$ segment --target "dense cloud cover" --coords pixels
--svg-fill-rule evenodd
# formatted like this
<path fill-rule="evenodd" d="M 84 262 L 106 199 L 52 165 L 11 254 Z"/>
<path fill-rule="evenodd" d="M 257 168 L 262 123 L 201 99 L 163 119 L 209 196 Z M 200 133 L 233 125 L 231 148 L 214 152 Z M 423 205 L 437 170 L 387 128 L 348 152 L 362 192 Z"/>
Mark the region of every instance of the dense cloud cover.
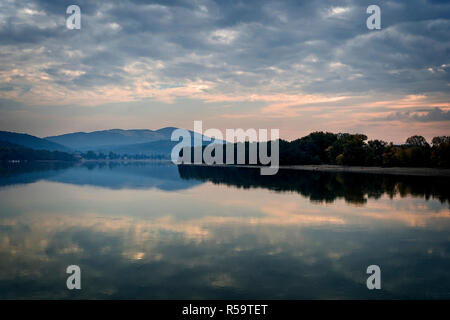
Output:
<path fill-rule="evenodd" d="M 0 124 L 4 129 L 30 131 L 42 134 L 52 134 L 67 128 L 68 116 L 77 123 L 68 130 L 92 130 L 104 128 L 90 123 L 86 118 L 95 119 L 106 127 L 162 127 L 162 123 L 188 127 L 193 119 L 211 120 L 208 124 L 219 127 L 242 126 L 269 126 L 284 129 L 287 138 L 297 136 L 315 129 L 361 131 L 374 135 L 388 125 L 394 139 L 403 139 L 406 123 L 417 123 L 416 132 L 427 135 L 448 133 L 449 124 L 450 42 L 450 3 L 446 1 L 376 1 L 381 8 L 382 30 L 368 30 L 366 26 L 366 8 L 374 1 L 203 1 L 197 0 L 163 1 L 60 1 L 50 0 L 14 1 L 4 0 L 0 5 Z M 71 4 L 80 5 L 82 30 L 70 30 L 65 27 L 66 9 Z M 51 127 L 42 117 L 53 117 Z M 378 136 L 388 138 L 390 133 L 382 132 Z M 439 122 L 424 128 L 425 122 Z M 138 119 L 147 117 L 148 126 Z"/>

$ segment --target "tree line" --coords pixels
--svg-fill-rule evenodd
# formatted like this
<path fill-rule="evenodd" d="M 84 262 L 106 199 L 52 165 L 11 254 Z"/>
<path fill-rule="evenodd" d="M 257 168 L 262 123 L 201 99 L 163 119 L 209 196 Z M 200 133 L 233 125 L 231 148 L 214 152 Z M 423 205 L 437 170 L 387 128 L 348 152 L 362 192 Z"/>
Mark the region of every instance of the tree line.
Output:
<path fill-rule="evenodd" d="M 292 141 L 279 140 L 279 149 L 280 165 L 332 164 L 354 166 L 380 166 L 391 167 L 395 166 L 406 167 L 433 167 L 450 168 L 450 136 L 436 136 L 432 140 L 430 145 L 423 136 L 414 135 L 408 138 L 404 144 L 397 145 L 381 140 L 368 140 L 367 135 L 359 134 L 320 132 L 313 132 L 306 136 Z M 168 159 L 170 155 L 156 154 L 152 155 L 136 154 L 116 154 L 112 152 L 106 154 L 90 151 L 76 155 L 64 152 L 40 150 L 35 150 L 7 142 L 0 142 L 0 161 L 21 160 L 43 160 L 76 161 L 82 158 L 89 160 L 138 159 Z M 245 153 L 245 163 L 249 163 L 249 155 L 250 143 L 246 142 L 244 147 Z M 235 164 L 237 155 L 238 143 L 234 143 Z M 223 144 L 223 162 L 226 163 L 226 148 Z M 271 144 L 267 146 L 270 154 Z"/>
<path fill-rule="evenodd" d="M 383 166 L 390 167 L 394 166 L 409 167 L 450 167 L 450 136 L 442 136 L 434 137 L 430 145 L 424 137 L 416 135 L 407 138 L 404 144 L 398 145 L 381 140 L 370 140 L 366 142 L 367 136 L 363 134 L 358 134 L 340 133 L 336 134 L 327 132 L 313 132 L 307 136 L 290 142 L 280 140 L 280 164 L 290 165 L 295 164 L 330 164 L 356 166 Z"/>
<path fill-rule="evenodd" d="M 72 154 L 64 152 L 56 151 L 40 150 L 36 150 L 25 147 L 4 141 L 0 141 L 0 161 L 44 161 L 77 161 L 78 159 Z"/>
<path fill-rule="evenodd" d="M 129 154 L 123 153 L 119 154 L 112 152 L 106 153 L 100 152 L 96 152 L 91 150 L 84 153 L 80 153 L 80 157 L 87 160 L 143 160 L 147 159 L 158 160 L 166 160 L 170 159 L 169 155 L 162 154 L 158 153 L 152 154 Z"/>
<path fill-rule="evenodd" d="M 433 138 L 430 145 L 424 137 L 416 135 L 408 138 L 404 144 L 397 145 L 379 139 L 367 141 L 368 137 L 363 134 L 359 134 L 320 132 L 313 132 L 306 136 L 292 141 L 279 140 L 279 165 L 300 165 L 323 164 L 354 166 L 413 167 L 433 167 L 450 168 L 450 136 L 439 136 Z M 250 142 L 234 143 L 234 163 L 237 163 L 237 152 L 244 143 L 245 157 L 245 164 L 250 164 L 249 160 Z M 223 144 L 223 163 L 226 163 L 227 148 Z M 191 161 L 194 162 L 194 148 L 191 147 Z M 266 146 L 270 155 L 271 143 Z M 257 142 L 257 151 L 260 146 Z M 182 158 L 183 151 L 179 154 Z M 215 156 L 214 150 L 211 156 Z M 205 148 L 205 146 L 197 148 Z"/>

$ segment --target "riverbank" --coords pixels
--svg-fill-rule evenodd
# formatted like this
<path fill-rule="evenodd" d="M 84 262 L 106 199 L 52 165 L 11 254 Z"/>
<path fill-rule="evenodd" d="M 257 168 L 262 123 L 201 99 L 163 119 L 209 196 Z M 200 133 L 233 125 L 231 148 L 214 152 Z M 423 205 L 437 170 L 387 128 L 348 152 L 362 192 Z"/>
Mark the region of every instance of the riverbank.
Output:
<path fill-rule="evenodd" d="M 436 168 L 423 168 L 401 167 L 374 167 L 352 166 L 324 165 L 280 165 L 280 170 L 296 170 L 311 171 L 334 172 L 344 172 L 359 173 L 378 174 L 401 175 L 416 176 L 433 176 L 450 177 L 450 169 Z M 216 167 L 228 167 L 259 168 L 262 166 L 252 165 L 212 165 Z M 205 164 L 192 164 L 190 165 L 209 166 Z"/>
<path fill-rule="evenodd" d="M 400 167 L 373 167 L 351 166 L 323 165 L 299 165 L 297 166 L 280 166 L 280 168 L 300 170 L 317 171 L 344 172 L 348 172 L 380 174 L 402 175 L 423 176 L 443 176 L 450 177 L 450 169 L 434 168 L 422 168 Z"/>

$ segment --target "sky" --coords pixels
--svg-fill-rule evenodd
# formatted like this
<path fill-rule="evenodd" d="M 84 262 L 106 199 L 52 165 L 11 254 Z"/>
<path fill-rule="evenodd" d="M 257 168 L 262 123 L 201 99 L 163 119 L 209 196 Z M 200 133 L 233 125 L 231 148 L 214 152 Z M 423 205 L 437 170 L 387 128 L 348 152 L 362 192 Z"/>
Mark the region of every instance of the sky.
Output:
<path fill-rule="evenodd" d="M 400 143 L 413 134 L 423 135 L 429 140 L 436 135 L 450 135 L 450 1 L 427 0 L 393 1 L 359 1 L 221 0 L 98 1 L 90 0 L 1 0 L 0 5 L 0 130 L 23 132 L 41 137 L 79 131 L 87 132 L 114 128 L 131 129 L 155 129 L 171 126 L 193 129 L 193 120 L 202 120 L 204 129 L 210 128 L 279 129 L 281 138 L 291 140 L 315 131 L 363 133 L 371 139 L 381 139 Z M 366 25 L 368 5 L 377 4 L 381 10 L 381 30 L 369 30 Z M 81 30 L 66 28 L 67 7 L 74 4 L 81 8 Z"/>

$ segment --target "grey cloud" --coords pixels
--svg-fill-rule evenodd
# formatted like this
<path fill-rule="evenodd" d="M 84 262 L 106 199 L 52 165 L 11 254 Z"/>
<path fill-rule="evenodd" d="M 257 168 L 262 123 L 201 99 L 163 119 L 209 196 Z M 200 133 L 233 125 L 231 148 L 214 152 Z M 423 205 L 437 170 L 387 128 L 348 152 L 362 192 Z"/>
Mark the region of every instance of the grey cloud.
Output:
<path fill-rule="evenodd" d="M 413 111 L 404 111 L 396 112 L 392 113 L 386 117 L 371 119 L 377 121 L 408 121 L 427 122 L 431 122 L 450 121 L 450 110 L 447 111 L 437 107 L 432 109 L 420 109 Z"/>
<path fill-rule="evenodd" d="M 365 10 L 371 1 L 209 1 L 118 1 L 113 2 L 77 1 L 82 10 L 82 29 L 76 31 L 64 29 L 65 9 L 71 2 L 34 0 L 4 6 L 2 15 L 9 18 L 0 27 L 0 61 L 4 66 L 17 62 L 17 54 L 6 50 L 6 46 L 13 47 L 21 56 L 20 65 L 27 66 L 41 62 L 47 65 L 42 71 L 50 73 L 55 83 L 72 88 L 86 88 L 112 84 L 130 84 L 134 78 L 122 69 L 127 65 L 140 59 L 161 60 L 165 67 L 151 71 L 161 82 L 182 84 L 188 80 L 200 79 L 214 82 L 219 93 L 231 94 L 235 91 L 262 92 L 269 82 L 279 93 L 286 92 L 322 93 L 329 94 L 344 93 L 400 91 L 409 94 L 423 92 L 444 91 L 450 79 L 448 67 L 434 73 L 426 69 L 449 64 L 450 5 L 437 1 L 378 1 L 382 11 L 382 31 L 368 31 L 365 25 L 367 15 Z M 13 22 L 25 6 L 45 14 L 46 27 L 40 15 L 32 15 L 18 23 Z M 75 79 L 68 79 L 54 70 L 63 68 L 82 70 L 84 74 Z M 46 48 L 46 56 L 23 53 L 23 48 Z M 349 9 L 341 14 L 330 15 L 331 7 L 344 7 Z M 69 58 L 66 52 L 81 52 Z M 221 30 L 216 38 L 210 35 L 216 30 Z M 329 63 L 342 63 L 333 69 Z"/>

